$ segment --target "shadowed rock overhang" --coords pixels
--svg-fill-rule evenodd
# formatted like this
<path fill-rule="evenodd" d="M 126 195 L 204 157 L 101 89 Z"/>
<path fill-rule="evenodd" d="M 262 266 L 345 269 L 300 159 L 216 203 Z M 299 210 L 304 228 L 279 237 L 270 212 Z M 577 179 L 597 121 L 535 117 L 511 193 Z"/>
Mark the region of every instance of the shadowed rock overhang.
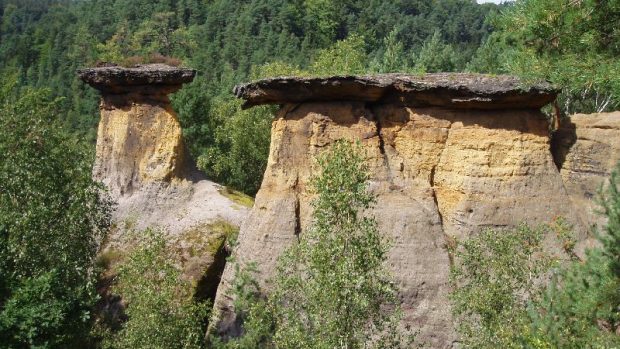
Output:
<path fill-rule="evenodd" d="M 555 100 L 559 90 L 547 82 L 527 82 L 515 77 L 502 75 L 489 75 L 458 73 L 437 73 L 420 75 L 390 74 L 359 76 L 336 76 L 320 78 L 280 77 L 261 80 L 236 86 L 233 91 L 236 96 L 245 100 L 244 108 L 266 104 L 279 104 L 344 100 L 418 107 L 433 106 L 462 109 L 537 109 Z"/>

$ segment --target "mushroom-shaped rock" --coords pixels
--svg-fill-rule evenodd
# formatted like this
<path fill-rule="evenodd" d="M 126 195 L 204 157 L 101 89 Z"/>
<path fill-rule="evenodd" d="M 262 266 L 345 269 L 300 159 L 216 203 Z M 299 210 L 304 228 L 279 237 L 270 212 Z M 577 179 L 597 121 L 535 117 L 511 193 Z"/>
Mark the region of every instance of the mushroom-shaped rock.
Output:
<path fill-rule="evenodd" d="M 93 177 L 105 184 L 113 195 L 118 196 L 129 194 L 145 184 L 154 182 L 165 183 L 187 176 L 190 168 L 190 163 L 183 140 L 180 124 L 171 106 L 168 94 L 177 91 L 185 83 L 191 82 L 196 74 L 195 70 L 168 66 L 162 64 L 138 65 L 131 68 L 111 66 L 83 69 L 78 71 L 79 78 L 101 92 L 102 96 L 100 107 L 101 117 L 98 130 L 96 156 L 93 172 Z"/>
<path fill-rule="evenodd" d="M 338 76 L 323 78 L 278 77 L 259 81 L 235 87 L 234 92 L 236 96 L 245 100 L 245 108 L 262 104 L 273 104 L 338 101 L 344 100 L 420 107 L 433 106 L 466 109 L 476 108 L 485 109 L 501 109 L 512 108 L 516 109 L 539 108 L 553 101 L 556 97 L 558 91 L 547 82 L 526 83 L 515 77 L 502 75 L 498 76 L 457 73 L 438 73 L 422 75 L 389 74 L 366 76 Z"/>
<path fill-rule="evenodd" d="M 486 228 L 510 228 L 525 222 L 534 225 L 547 222 L 559 216 L 575 219 L 562 180 L 550 152 L 549 123 L 540 108 L 555 99 L 557 91 L 547 83 L 525 84 L 515 77 L 465 74 L 440 74 L 418 75 L 387 74 L 374 76 L 341 76 L 322 78 L 273 78 L 239 86 L 233 91 L 250 106 L 264 104 L 282 104 L 273 124 L 269 161 L 253 210 L 242 226 L 235 255 L 238 263 L 256 262 L 260 269 L 259 280 L 266 280 L 273 274 L 278 256 L 285 248 L 296 241 L 296 234 L 305 231 L 311 222 L 311 192 L 308 186 L 313 173 L 313 158 L 337 139 L 359 140 L 363 146 L 371 173 L 369 187 L 378 198 L 371 212 L 376 218 L 380 229 L 393 242 L 388 263 L 400 286 L 404 321 L 421 331 L 419 338 L 434 348 L 449 348 L 455 339 L 447 295 L 449 291 L 448 278 L 451 259 L 448 249 L 455 241 Z M 224 273 L 215 304 L 221 316 L 216 330 L 233 335 L 237 329 L 231 300 L 228 294 L 235 270 L 229 264 Z"/>

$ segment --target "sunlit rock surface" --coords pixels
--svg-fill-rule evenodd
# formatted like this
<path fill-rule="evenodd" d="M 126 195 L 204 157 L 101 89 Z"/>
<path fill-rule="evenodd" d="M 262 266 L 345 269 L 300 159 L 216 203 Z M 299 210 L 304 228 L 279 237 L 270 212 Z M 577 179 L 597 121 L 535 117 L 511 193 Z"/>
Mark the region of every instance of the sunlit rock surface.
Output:
<path fill-rule="evenodd" d="M 158 64 L 149 64 L 129 68 L 112 65 L 78 70 L 79 78 L 101 92 L 100 114 L 93 178 L 103 183 L 117 202 L 114 218 L 115 223 L 106 240 L 102 255 L 124 255 L 135 239 L 135 233 L 147 228 L 153 228 L 163 231 L 176 263 L 183 269 L 183 275 L 195 283 L 198 298 L 213 298 L 228 253 L 224 249 L 224 240 L 237 229 L 249 212 L 248 200 L 236 200 L 235 195 L 225 188 L 208 180 L 195 168 L 187 152 L 178 118 L 170 103 L 169 95 L 193 80 L 196 70 Z"/>
<path fill-rule="evenodd" d="M 376 217 L 381 231 L 389 237 L 393 245 L 388 262 L 392 273 L 398 282 L 406 322 L 421 331 L 419 338 L 434 348 L 451 348 L 456 340 L 447 297 L 449 290 L 448 277 L 451 260 L 447 246 L 484 228 L 510 228 L 525 222 L 533 225 L 549 222 L 561 215 L 580 228 L 582 223 L 575 214 L 550 150 L 549 124 L 539 108 L 555 99 L 557 92 L 548 83 L 526 84 L 513 77 L 464 74 L 432 74 L 416 76 L 388 74 L 375 76 L 315 78 L 273 78 L 235 87 L 236 96 L 244 99 L 247 107 L 263 104 L 280 104 L 281 108 L 273 122 L 270 154 L 266 173 L 254 207 L 241 228 L 235 256 L 240 263 L 256 262 L 260 271 L 259 278 L 269 290 L 267 280 L 273 274 L 277 256 L 311 225 L 309 179 L 317 171 L 313 158 L 337 139 L 359 140 L 365 150 L 372 177 L 369 187 L 377 197 L 377 203 L 371 213 Z M 235 269 L 229 265 L 225 270 L 216 300 L 216 310 L 220 315 L 217 331 L 234 336 L 239 330 L 231 307 L 232 299 L 229 292 Z"/>

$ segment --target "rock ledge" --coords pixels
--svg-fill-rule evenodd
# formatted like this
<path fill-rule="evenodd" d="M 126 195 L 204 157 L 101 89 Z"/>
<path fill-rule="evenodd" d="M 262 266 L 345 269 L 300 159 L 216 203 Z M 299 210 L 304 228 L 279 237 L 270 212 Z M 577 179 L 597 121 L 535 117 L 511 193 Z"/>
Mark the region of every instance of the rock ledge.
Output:
<path fill-rule="evenodd" d="M 192 82 L 196 74 L 196 70 L 187 68 L 180 68 L 162 64 L 146 64 L 128 68 L 114 65 L 101 67 L 81 69 L 77 72 L 81 80 L 87 83 L 93 87 L 103 92 L 112 93 L 121 93 L 138 88 L 141 86 L 158 87 L 169 90 L 177 90 L 182 84 Z"/>
<path fill-rule="evenodd" d="M 436 106 L 462 109 L 503 109 L 507 108 L 522 109 L 537 109 L 553 101 L 559 91 L 547 82 L 527 83 L 516 77 L 503 75 L 497 76 L 460 73 L 436 73 L 422 75 L 388 74 L 361 76 L 336 76 L 320 78 L 276 77 L 236 86 L 233 91 L 236 96 L 245 100 L 244 108 L 265 104 L 277 104 L 344 100 L 359 101 L 383 104 L 393 104 L 420 107 L 425 106 Z"/>

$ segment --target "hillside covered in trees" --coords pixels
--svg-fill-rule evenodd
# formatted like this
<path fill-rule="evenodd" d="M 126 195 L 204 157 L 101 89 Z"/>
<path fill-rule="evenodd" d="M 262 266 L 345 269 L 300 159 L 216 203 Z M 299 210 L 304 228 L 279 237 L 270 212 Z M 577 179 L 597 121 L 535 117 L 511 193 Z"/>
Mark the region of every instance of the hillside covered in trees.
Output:
<path fill-rule="evenodd" d="M 428 251 L 441 255 L 444 274 L 445 308 L 429 310 L 455 327 L 444 332 L 465 348 L 617 348 L 620 344 L 620 171 L 609 164 L 620 155 L 618 112 L 604 113 L 620 109 L 620 1 L 516 0 L 500 5 L 461 0 L 0 0 L 0 348 L 407 348 L 420 344 L 420 327 L 431 318 L 425 314 L 400 329 L 407 312 L 424 310 L 424 303 L 400 310 L 424 297 L 423 292 L 400 293 L 403 286 L 391 278 L 390 251 L 400 243 L 408 257 L 424 259 Z M 198 198 L 207 206 L 217 194 L 233 196 L 245 207 L 281 219 L 299 244 L 284 249 L 273 277 L 275 291 L 269 296 L 254 277 L 261 266 L 250 263 L 240 270 L 233 253 L 250 234 L 222 219 L 190 230 L 193 240 L 185 246 L 191 258 L 211 252 L 217 271 L 195 266 L 201 285 L 184 278 L 177 245 L 163 229 L 136 229 L 138 217 L 115 221 L 118 205 L 91 175 L 101 96 L 77 78 L 77 69 L 113 63 L 128 67 L 146 63 L 163 63 L 197 69 L 194 80 L 157 106 L 176 123 L 179 144 L 187 146 L 191 159 L 217 190 Z M 322 120 L 341 129 L 326 136 L 309 151 L 280 137 L 270 144 L 309 156 L 293 166 L 279 163 L 291 177 L 273 186 L 273 198 L 262 188 L 253 209 L 252 198 L 260 188 L 268 162 L 272 123 L 278 106 L 262 105 L 245 110 L 232 91 L 237 84 L 275 76 L 322 77 L 336 75 L 363 75 L 393 72 L 407 73 L 412 80 L 434 72 L 485 73 L 489 81 L 519 81 L 494 97 L 509 99 L 543 80 L 544 92 L 546 105 L 497 104 L 488 109 L 474 107 L 490 101 L 454 99 L 423 115 L 409 105 L 400 106 L 404 118 L 394 121 L 387 101 L 388 127 L 370 121 L 357 146 L 331 138 L 350 136 L 346 100 L 339 108 L 326 107 Z M 406 198 L 385 204 L 370 183 L 378 185 L 362 143 L 375 136 L 377 155 L 394 174 L 423 182 L 419 194 L 384 180 L 383 189 Z M 229 270 L 234 312 L 243 331 L 233 339 L 213 328 L 224 267 Z M 383 135 L 402 131 L 411 164 L 422 163 L 420 154 L 437 161 L 446 151 L 455 165 L 451 174 L 436 164 L 412 175 L 397 151 L 387 155 Z M 256 243 L 245 248 L 277 258 L 263 245 L 287 232 L 254 214 L 253 226 L 263 226 Z M 432 294 L 427 266 L 400 274 Z M 588 214 L 598 197 L 601 213 L 598 229 L 572 224 Z M 148 93 L 109 108 L 116 115 L 133 116 L 126 106 L 148 100 Z M 103 251 L 115 234 L 127 234 L 132 248 Z M 291 121 L 312 119 L 313 107 L 285 110 Z M 401 206 L 418 207 L 421 195 L 428 195 L 424 208 L 399 221 Z M 475 204 L 487 205 L 481 187 L 492 200 L 507 200 L 487 207 L 495 221 Z M 566 209 L 568 221 L 544 210 L 549 205 Z M 521 212 L 527 221 L 519 227 L 504 223 L 503 215 L 515 221 Z M 515 193 L 541 206 L 515 204 Z M 453 125 L 462 136 L 446 140 Z M 277 195 L 292 192 L 280 207 Z M 550 254 L 549 237 L 560 245 Z M 285 132 L 304 132 L 291 123 Z M 310 180 L 305 184 L 299 174 L 306 170 Z M 199 295 L 199 288 L 209 287 L 209 296 Z M 481 223 L 465 233 L 469 221 Z M 453 81 L 457 74 L 436 75 Z M 424 246 L 424 233 L 435 240 Z M 370 102 L 361 109 L 376 113 Z M 396 214 L 393 220 L 376 208 Z M 530 144 L 540 157 L 527 153 Z M 412 243 L 396 241 L 405 235 Z M 593 190 L 594 177 L 602 180 Z M 467 207 L 462 196 L 471 196 Z"/>
<path fill-rule="evenodd" d="M 199 69 L 198 77 L 193 84 L 174 96 L 174 105 L 179 115 L 190 151 L 200 169 L 216 180 L 253 195 L 259 187 L 266 159 L 272 108 L 241 112 L 230 91 L 235 84 L 267 76 L 298 75 L 362 74 L 376 72 L 415 72 L 464 71 L 517 74 L 528 79 L 548 79 L 565 89 L 558 103 L 564 113 L 614 110 L 619 104 L 618 22 L 620 7 L 612 2 L 522 1 L 503 5 L 479 4 L 472 0 L 405 0 L 393 1 L 357 0 L 250 0 L 236 1 L 166 0 L 148 1 L 111 0 L 1 0 L 0 5 L 0 73 L 4 76 L 16 76 L 19 86 L 49 88 L 54 96 L 60 97 L 61 119 L 67 128 L 93 142 L 97 120 L 97 96 L 75 77 L 75 69 L 103 62 L 129 64 L 164 61 L 166 57 L 175 57 L 170 62 Z"/>

